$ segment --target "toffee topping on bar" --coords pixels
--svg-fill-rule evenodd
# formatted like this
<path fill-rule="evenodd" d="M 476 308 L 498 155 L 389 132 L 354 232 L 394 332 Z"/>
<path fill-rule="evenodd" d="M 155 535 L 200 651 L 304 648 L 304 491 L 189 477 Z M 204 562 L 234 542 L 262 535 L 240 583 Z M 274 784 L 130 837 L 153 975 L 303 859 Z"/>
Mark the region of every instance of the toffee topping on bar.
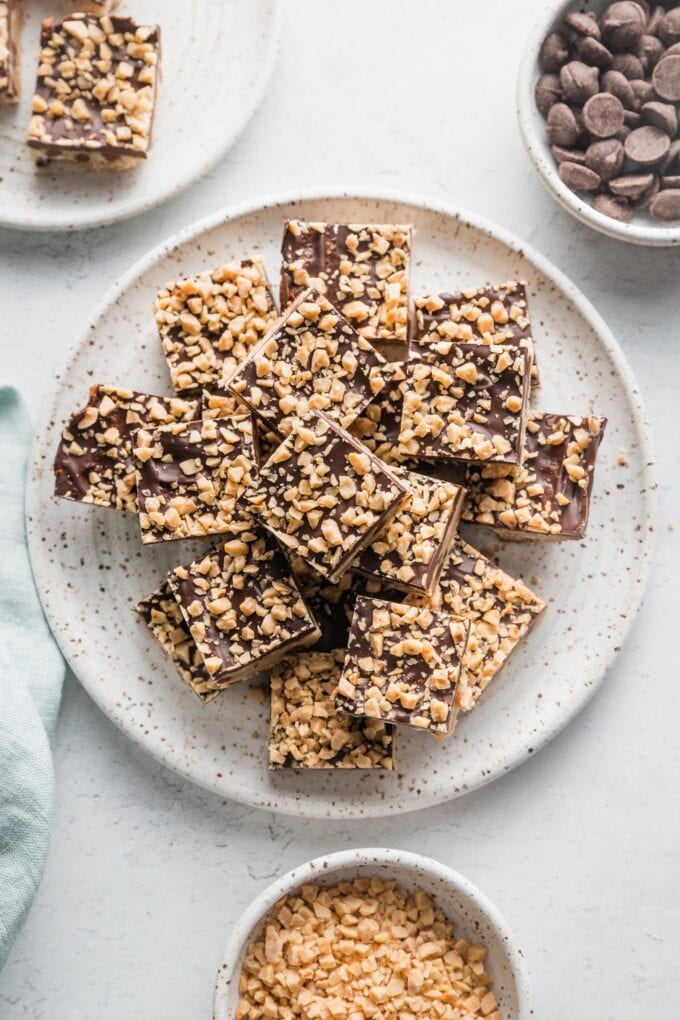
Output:
<path fill-rule="evenodd" d="M 360 336 L 323 295 L 310 289 L 304 292 L 284 313 L 278 322 L 227 382 L 230 390 L 247 403 L 264 424 L 286 436 L 294 417 L 304 417 L 309 410 L 324 410 L 344 427 L 348 427 L 386 383 L 381 373 L 386 360 Z"/>
<path fill-rule="evenodd" d="M 326 769 L 331 768 L 392 769 L 394 765 L 392 754 L 392 727 L 382 721 L 356 718 L 336 710 L 334 701 L 345 655 L 344 649 L 326 653 L 310 651 L 288 658 L 273 668 L 271 679 L 271 717 L 269 741 L 269 769 Z"/>
<path fill-rule="evenodd" d="M 392 472 L 404 481 L 411 491 L 396 513 L 374 541 L 357 558 L 353 569 L 397 589 L 428 594 L 435 587 L 450 545 L 455 535 L 464 501 L 464 488 L 453 483 L 425 476 L 393 466 Z"/>
<path fill-rule="evenodd" d="M 363 548 L 369 544 L 399 507 L 408 491 L 406 484 L 325 414 L 309 414 L 307 420 L 292 422 L 290 434 L 262 467 L 259 475 L 244 496 L 253 511 L 290 554 L 296 553 L 318 572 L 332 581 L 338 580 Z"/>
<path fill-rule="evenodd" d="M 468 624 L 455 620 L 450 614 L 400 603 L 385 602 L 360 596 L 357 600 L 350 635 L 348 652 L 336 699 L 337 709 L 358 715 L 411 726 L 445 736 L 453 731 L 457 714 L 455 696 L 467 639 Z"/>
<path fill-rule="evenodd" d="M 399 449 L 399 441 L 403 404 L 407 386 L 406 364 L 402 362 L 391 362 L 383 366 L 382 373 L 386 386 L 370 403 L 351 425 L 348 431 L 359 440 L 388 466 L 400 465 L 421 471 L 428 466 L 413 458 L 409 458 Z"/>
<path fill-rule="evenodd" d="M 268 667 L 293 650 L 314 643 L 321 634 L 301 595 L 278 544 L 264 530 L 254 527 L 227 538 L 222 545 L 195 562 L 175 569 L 167 578 L 212 682 L 221 689 Z"/>
<path fill-rule="evenodd" d="M 136 434 L 135 458 L 138 466 L 137 483 L 140 525 L 143 543 L 201 537 L 249 528 L 250 518 L 237 510 L 239 499 L 256 474 L 257 464 L 251 415 L 245 414 L 226 419 L 210 419 L 166 426 L 150 431 L 142 428 Z"/>
<path fill-rule="evenodd" d="M 594 416 L 580 417 L 531 412 L 527 425 L 526 443 L 521 466 L 511 468 L 499 465 L 477 466 L 468 470 L 469 501 L 464 512 L 464 519 L 487 526 L 516 537 L 557 540 L 582 538 L 586 531 L 597 453 L 606 425 L 606 419 Z"/>
<path fill-rule="evenodd" d="M 125 169 L 145 158 L 150 145 L 158 72 L 160 33 L 156 25 L 138 25 L 128 17 L 76 13 L 56 23 L 51 18 L 43 21 L 37 80 L 28 135 L 28 145 L 36 150 L 39 164 L 46 164 L 53 160 L 88 162 L 117 169 Z"/>
<path fill-rule="evenodd" d="M 285 225 L 282 247 L 281 297 L 284 306 L 310 286 L 318 287 L 354 326 L 361 336 L 369 340 L 406 340 L 408 329 L 408 286 L 410 251 L 413 230 L 411 226 L 389 225 L 350 225 L 288 220 Z"/>
<path fill-rule="evenodd" d="M 134 454 L 134 433 L 139 429 L 193 420 L 197 415 L 197 401 L 184 400 L 174 397 L 159 397 L 110 386 L 94 385 L 90 390 L 87 407 L 74 414 L 63 431 L 54 464 L 56 496 L 133 513 L 137 512 L 136 487 L 136 468 Z"/>
<path fill-rule="evenodd" d="M 464 290 L 453 294 L 447 293 L 429 295 L 415 299 L 416 339 L 433 343 L 439 340 L 449 340 L 461 343 L 475 343 L 498 346 L 506 344 L 525 346 L 535 355 L 525 282 L 512 281 L 507 283 Z M 535 363 L 532 367 L 532 381 L 535 385 L 538 380 Z"/>
<path fill-rule="evenodd" d="M 175 667 L 181 678 L 204 704 L 214 700 L 219 692 L 205 669 L 203 662 L 178 605 L 168 585 L 164 583 L 160 589 L 143 599 L 135 606 L 135 610 L 144 620 L 150 632 L 160 645 L 165 654 Z"/>
<path fill-rule="evenodd" d="M 545 603 L 519 579 L 513 578 L 462 539 L 457 538 L 454 542 L 440 577 L 437 589 L 431 599 L 409 596 L 409 604 L 450 612 L 454 618 L 469 621 L 470 630 L 456 696 L 457 705 L 464 711 L 472 709 L 485 689 L 500 670 L 545 609 Z"/>
<path fill-rule="evenodd" d="M 400 449 L 407 455 L 442 460 L 519 463 L 524 442 L 530 382 L 531 354 L 527 349 L 509 345 L 459 344 L 445 339 L 431 343 L 413 342 L 409 349 L 408 372 L 400 438 Z"/>
<path fill-rule="evenodd" d="M 154 305 L 155 318 L 174 389 L 179 393 L 191 392 L 198 388 L 220 386 L 245 359 L 267 332 L 276 318 L 276 311 L 263 264 L 259 259 L 227 263 L 211 271 L 179 279 L 169 284 L 157 295 Z"/>

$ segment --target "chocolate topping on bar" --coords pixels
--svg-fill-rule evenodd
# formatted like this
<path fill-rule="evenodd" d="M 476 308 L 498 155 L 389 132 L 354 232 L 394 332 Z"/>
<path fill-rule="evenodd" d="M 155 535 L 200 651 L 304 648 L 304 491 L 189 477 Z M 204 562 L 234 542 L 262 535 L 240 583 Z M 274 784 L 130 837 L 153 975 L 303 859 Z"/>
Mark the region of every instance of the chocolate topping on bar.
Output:
<path fill-rule="evenodd" d="M 160 397 L 103 385 L 94 385 L 90 390 L 88 403 L 85 409 L 74 414 L 63 431 L 54 464 L 56 496 L 133 513 L 137 512 L 136 489 L 136 468 L 134 454 L 134 434 L 139 429 L 192 420 L 197 416 L 197 401 L 182 400 L 175 397 Z"/>
<path fill-rule="evenodd" d="M 408 278 L 412 227 L 396 225 L 349 225 L 287 220 L 282 245 L 281 299 L 284 306 L 311 285 L 327 295 L 329 299 L 355 327 L 360 335 L 369 340 L 406 340 L 408 328 Z"/>

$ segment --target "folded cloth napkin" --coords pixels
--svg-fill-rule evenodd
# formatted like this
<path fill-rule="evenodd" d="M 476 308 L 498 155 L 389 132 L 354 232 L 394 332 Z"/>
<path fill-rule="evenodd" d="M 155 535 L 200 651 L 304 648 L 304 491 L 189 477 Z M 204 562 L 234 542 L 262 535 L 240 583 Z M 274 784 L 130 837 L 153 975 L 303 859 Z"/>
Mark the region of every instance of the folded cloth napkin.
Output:
<path fill-rule="evenodd" d="M 57 716 L 65 670 L 63 660 L 50 633 L 36 593 L 27 550 L 24 520 L 24 497 L 26 464 L 32 430 L 27 414 L 15 389 L 0 386 L 0 462 L 2 466 L 2 484 L 0 488 L 0 970 L 23 922 L 41 880 L 49 842 L 53 797 L 53 768 L 50 742 Z"/>

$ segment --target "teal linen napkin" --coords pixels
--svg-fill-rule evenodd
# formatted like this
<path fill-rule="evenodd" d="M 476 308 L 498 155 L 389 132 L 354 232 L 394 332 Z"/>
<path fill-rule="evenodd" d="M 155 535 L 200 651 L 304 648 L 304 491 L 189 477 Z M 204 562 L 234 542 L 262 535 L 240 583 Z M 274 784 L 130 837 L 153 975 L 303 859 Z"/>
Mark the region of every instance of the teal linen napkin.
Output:
<path fill-rule="evenodd" d="M 26 465 L 31 436 L 30 421 L 17 392 L 10 387 L 0 386 L 0 463 L 3 469 L 0 490 L 0 970 L 22 925 L 42 877 L 50 836 L 54 779 L 50 742 L 57 716 L 65 670 L 64 664 L 46 623 L 34 585 L 26 543 L 24 519 L 24 497 Z"/>

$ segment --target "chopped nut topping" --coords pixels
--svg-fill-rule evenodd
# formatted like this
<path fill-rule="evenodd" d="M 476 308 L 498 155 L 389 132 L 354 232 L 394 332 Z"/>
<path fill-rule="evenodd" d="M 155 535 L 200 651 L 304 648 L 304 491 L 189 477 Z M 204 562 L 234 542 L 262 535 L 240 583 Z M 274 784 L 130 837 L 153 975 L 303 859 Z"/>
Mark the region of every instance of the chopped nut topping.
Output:
<path fill-rule="evenodd" d="M 247 491 L 244 497 L 251 509 L 290 553 L 297 553 L 322 575 L 332 581 L 339 579 L 359 553 L 373 538 L 397 510 L 408 491 L 407 486 L 359 443 L 323 413 L 311 413 L 305 420 L 292 422 L 290 434 L 263 466 L 257 479 Z"/>
<path fill-rule="evenodd" d="M 464 488 L 453 483 L 425 476 L 394 466 L 392 472 L 403 480 L 411 491 L 397 512 L 373 542 L 359 556 L 352 568 L 394 588 L 410 592 L 426 594 L 434 589 L 456 531 L 464 500 Z"/>
<path fill-rule="evenodd" d="M 18 100 L 19 90 L 18 63 L 17 57 L 18 49 L 18 37 L 19 21 L 16 0 L 0 0 L 0 105 L 14 103 Z"/>
<path fill-rule="evenodd" d="M 51 17 L 43 21 L 36 88 L 28 134 L 28 144 L 35 152 L 40 166 L 56 160 L 121 170 L 130 168 L 146 157 L 150 146 L 160 49 L 160 33 L 157 26 L 140 26 L 128 17 L 76 13 L 56 24 Z"/>
<path fill-rule="evenodd" d="M 290 219 L 285 225 L 282 247 L 281 297 L 284 307 L 311 285 L 323 293 L 366 340 L 406 340 L 408 328 L 408 285 L 410 252 L 413 230 L 411 226 L 309 223 Z"/>
<path fill-rule="evenodd" d="M 598 448 L 606 428 L 606 419 L 593 416 L 587 417 L 562 416 L 535 411 L 530 413 L 527 424 L 526 440 L 521 466 L 493 465 L 468 468 L 466 484 L 469 489 L 469 500 L 462 514 L 465 520 L 488 526 L 511 537 L 549 540 L 578 539 L 585 535 Z"/>
<path fill-rule="evenodd" d="M 385 387 L 370 403 L 351 425 L 348 431 L 357 438 L 380 459 L 389 466 L 399 464 L 422 473 L 427 465 L 415 458 L 409 458 L 399 449 L 399 438 L 404 398 L 406 390 L 406 365 L 402 362 L 391 362 L 383 366 L 382 373 L 386 383 Z"/>
<path fill-rule="evenodd" d="M 220 387 L 245 359 L 266 333 L 276 318 L 276 311 L 262 262 L 256 259 L 233 263 L 227 263 L 211 271 L 180 279 L 168 284 L 157 296 L 154 305 L 154 313 L 174 388 L 179 393 L 191 392 L 201 387 Z"/>
<path fill-rule="evenodd" d="M 204 420 L 163 426 L 151 432 L 141 429 L 136 433 L 137 495 L 143 543 L 190 538 L 197 538 L 250 528 L 250 515 L 240 513 L 236 504 L 256 473 L 257 466 L 251 415 L 247 413 L 229 418 Z"/>
<path fill-rule="evenodd" d="M 473 343 L 499 346 L 507 344 L 524 346 L 529 349 L 533 359 L 534 349 L 525 282 L 512 282 L 466 290 L 453 294 L 429 295 L 415 299 L 416 325 L 416 339 L 430 343 L 444 340 L 467 344 Z M 537 386 L 538 380 L 536 365 L 532 364 L 532 383 Z"/>
<path fill-rule="evenodd" d="M 203 666 L 203 662 L 187 625 L 168 585 L 164 584 L 160 589 L 139 602 L 135 609 L 145 621 L 150 632 L 155 637 L 183 680 L 204 704 L 216 698 L 219 691 Z"/>
<path fill-rule="evenodd" d="M 410 596 L 406 602 L 423 609 L 448 610 L 455 618 L 471 622 L 469 636 L 456 695 L 457 705 L 464 711 L 470 710 L 545 609 L 545 603 L 520 580 L 514 579 L 461 539 L 455 539 L 434 594 L 430 599 Z"/>
<path fill-rule="evenodd" d="M 502 1020 L 486 968 L 487 947 L 456 937 L 455 928 L 425 891 L 406 892 L 393 882 L 367 876 L 332 886 L 306 885 L 278 902 L 247 948 L 241 970 L 235 1020 L 381 1020 Z"/>
<path fill-rule="evenodd" d="M 269 768 L 317 769 L 322 768 L 393 768 L 392 747 L 392 727 L 379 721 L 357 719 L 336 711 L 334 700 L 345 654 L 343 649 L 325 653 L 313 651 L 301 653 L 285 660 L 273 669 L 271 680 L 271 720 L 269 744 Z"/>
<path fill-rule="evenodd" d="M 338 312 L 325 297 L 311 289 L 303 292 L 228 381 L 230 391 L 247 403 L 264 424 L 286 436 L 295 417 L 304 417 L 307 412 L 324 410 L 344 427 L 348 427 L 386 383 L 381 373 L 385 360 Z"/>
<path fill-rule="evenodd" d="M 345 666 L 338 687 L 336 702 L 338 709 L 356 715 L 409 725 L 444 737 L 453 731 L 457 717 L 456 693 L 469 625 L 457 620 L 451 614 L 399 603 L 386 602 L 359 596 L 356 602 Z"/>
<path fill-rule="evenodd" d="M 400 449 L 405 455 L 444 460 L 519 463 L 524 441 L 530 379 L 531 353 L 525 348 L 509 345 L 458 344 L 448 340 L 431 342 L 412 342 L 410 346 L 400 437 Z"/>
<path fill-rule="evenodd" d="M 249 531 L 242 531 L 202 558 L 169 574 L 167 580 L 216 689 L 222 689 L 272 665 L 291 651 L 314 643 L 320 637 L 320 631 L 301 595 L 287 563 L 275 541 L 256 526 Z"/>
<path fill-rule="evenodd" d="M 89 402 L 85 409 L 73 415 L 63 432 L 54 463 L 56 496 L 133 513 L 137 513 L 136 469 L 134 451 L 134 433 L 139 429 L 153 430 L 158 426 L 190 421 L 196 417 L 198 401 L 154 396 L 102 385 L 96 385 L 90 388 Z"/>

